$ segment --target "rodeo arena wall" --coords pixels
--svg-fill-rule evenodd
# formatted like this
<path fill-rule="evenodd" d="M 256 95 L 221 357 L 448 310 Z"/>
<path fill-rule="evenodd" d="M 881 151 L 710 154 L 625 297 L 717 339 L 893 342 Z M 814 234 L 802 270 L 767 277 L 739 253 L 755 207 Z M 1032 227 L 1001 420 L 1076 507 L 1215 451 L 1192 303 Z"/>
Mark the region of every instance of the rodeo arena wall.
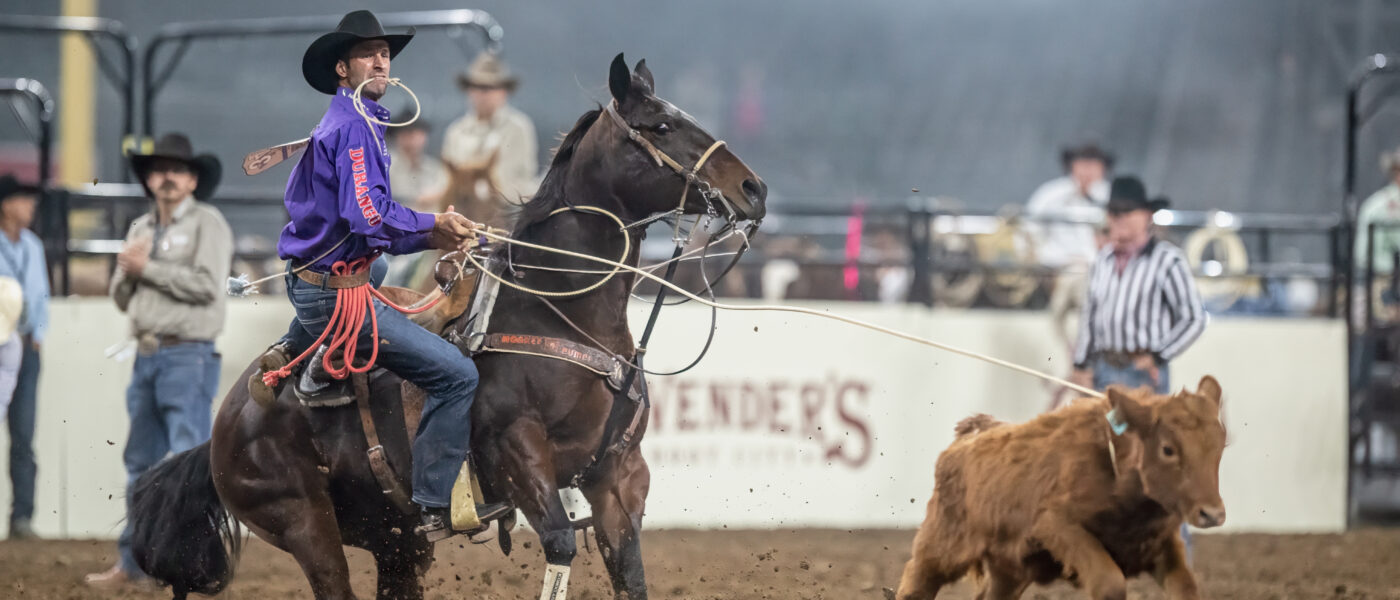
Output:
<path fill-rule="evenodd" d="M 954 422 L 981 411 L 1012 421 L 1026 420 L 1046 409 L 1050 390 L 1037 380 L 982 363 L 803 314 L 721 313 L 713 348 L 699 367 L 681 376 L 651 378 L 652 418 L 642 446 L 654 473 L 646 522 L 655 528 L 916 528 L 933 485 L 934 460 L 952 439 Z M 1221 493 L 1231 513 L 1223 532 L 1335 532 L 1347 526 L 1347 427 L 1345 327 L 1339 320 L 1216 317 L 1197 344 L 1172 365 L 1174 387 L 1191 386 L 1205 373 L 1216 374 L 1225 389 L 1224 416 L 1230 443 L 1220 468 Z M 130 356 L 120 351 L 127 337 L 120 314 L 107 298 L 55 300 L 46 352 L 64 367 L 43 370 L 36 453 L 46 473 L 39 481 L 35 530 L 48 537 L 116 538 L 124 511 L 122 455 L 128 420 L 118 396 L 130 375 Z M 1054 372 L 1069 370 L 1049 314 L 831 302 L 806 304 Z M 279 297 L 230 301 L 228 327 L 217 344 L 225 357 L 219 397 L 241 382 L 239 374 L 291 317 L 291 306 Z M 705 340 L 709 309 L 688 305 L 665 310 L 648 356 L 651 369 L 666 369 L 688 360 Z M 632 323 L 645 323 L 647 306 L 633 305 Z M 8 502 L 9 487 L 0 486 L 0 504 Z"/>

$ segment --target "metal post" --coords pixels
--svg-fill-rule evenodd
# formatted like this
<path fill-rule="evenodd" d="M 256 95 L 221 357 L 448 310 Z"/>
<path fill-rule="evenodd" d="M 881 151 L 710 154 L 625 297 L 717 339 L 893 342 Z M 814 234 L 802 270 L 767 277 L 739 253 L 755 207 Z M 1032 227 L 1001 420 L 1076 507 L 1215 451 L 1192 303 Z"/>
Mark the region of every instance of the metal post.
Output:
<path fill-rule="evenodd" d="M 1341 252 L 1340 247 L 1343 225 L 1339 223 L 1329 228 L 1329 259 L 1332 269 L 1327 296 L 1328 316 L 1332 318 L 1337 318 L 1338 303 L 1337 292 L 1339 284 L 1346 284 L 1344 273 L 1345 265 L 1341 261 Z"/>
<path fill-rule="evenodd" d="M 1364 307 L 1363 313 L 1364 317 L 1363 321 L 1368 335 L 1362 338 L 1366 344 L 1370 344 L 1369 334 L 1373 329 L 1375 325 L 1374 313 L 1372 305 L 1374 294 L 1374 254 L 1376 223 L 1370 223 L 1366 231 L 1366 247 L 1365 258 L 1366 262 L 1364 272 L 1365 280 L 1364 285 L 1365 295 L 1363 299 Z"/>

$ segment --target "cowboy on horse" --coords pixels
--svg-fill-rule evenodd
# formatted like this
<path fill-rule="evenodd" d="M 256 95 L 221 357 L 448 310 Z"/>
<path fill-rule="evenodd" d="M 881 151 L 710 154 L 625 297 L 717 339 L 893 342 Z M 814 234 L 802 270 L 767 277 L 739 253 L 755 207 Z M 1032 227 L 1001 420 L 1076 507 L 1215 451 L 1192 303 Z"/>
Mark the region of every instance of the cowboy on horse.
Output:
<path fill-rule="evenodd" d="M 316 90 L 332 96 L 328 110 L 311 134 L 309 147 L 289 175 L 284 200 L 290 219 L 278 241 L 279 256 L 288 261 L 287 292 L 296 312 L 286 335 L 265 354 L 249 386 L 255 400 L 267 406 L 275 400 L 277 377 L 266 377 L 288 366 L 326 335 L 336 313 L 340 290 L 370 285 L 378 286 L 384 275 L 384 263 L 375 261 L 381 253 L 403 255 L 431 249 L 456 250 L 472 237 L 476 224 L 451 209 L 437 214 L 420 213 L 393 201 L 388 179 L 390 157 L 384 138 L 389 111 L 376 103 L 388 87 L 391 62 L 413 37 L 414 32 L 387 34 L 371 11 L 361 10 L 346 14 L 335 31 L 315 39 L 302 57 L 304 79 Z M 420 533 L 436 540 L 451 534 L 450 501 L 454 481 L 469 468 L 470 416 L 479 376 L 474 362 L 450 344 L 379 301 L 369 308 L 380 344 L 367 343 L 381 366 L 424 390 L 428 396 L 413 446 L 412 499 L 422 510 Z M 503 504 L 475 507 L 483 523 L 510 510 Z M 348 342 L 343 369 L 353 364 L 355 341 Z M 373 337 L 351 330 L 362 343 Z M 363 323 L 363 314 L 348 318 Z M 322 353 L 312 363 L 322 363 Z"/>

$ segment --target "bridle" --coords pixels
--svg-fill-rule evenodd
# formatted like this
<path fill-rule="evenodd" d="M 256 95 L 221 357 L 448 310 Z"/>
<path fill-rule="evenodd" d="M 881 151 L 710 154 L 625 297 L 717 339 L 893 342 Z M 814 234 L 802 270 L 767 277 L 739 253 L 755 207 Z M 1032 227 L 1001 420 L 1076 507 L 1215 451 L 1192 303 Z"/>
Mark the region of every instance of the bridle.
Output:
<path fill-rule="evenodd" d="M 684 209 L 690 188 L 695 186 L 706 201 L 707 216 L 722 216 L 731 228 L 738 220 L 738 213 L 727 198 L 706 179 L 700 176 L 700 171 L 715 152 L 727 144 L 722 140 L 715 140 L 700 156 L 692 167 L 687 168 L 660 149 L 637 129 L 631 126 L 617 111 L 617 103 L 615 99 L 606 105 L 605 110 L 613 122 L 627 134 L 628 139 L 637 144 L 650 156 L 658 167 L 666 166 L 686 181 L 675 209 L 657 214 L 628 225 L 629 228 L 646 226 L 655 221 L 684 214 Z M 716 206 L 723 209 L 727 215 L 717 215 Z M 679 222 L 674 236 L 679 243 Z"/>

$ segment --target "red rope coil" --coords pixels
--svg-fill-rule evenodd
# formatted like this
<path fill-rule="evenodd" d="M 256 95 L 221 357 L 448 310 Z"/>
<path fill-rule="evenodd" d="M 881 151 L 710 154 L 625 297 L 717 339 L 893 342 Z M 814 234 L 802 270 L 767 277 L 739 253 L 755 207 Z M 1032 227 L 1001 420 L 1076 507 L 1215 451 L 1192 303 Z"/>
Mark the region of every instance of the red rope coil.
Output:
<path fill-rule="evenodd" d="M 330 337 L 329 347 L 323 358 L 323 368 L 334 378 L 343 379 L 354 373 L 363 373 L 372 369 L 377 360 L 379 341 L 377 317 L 372 307 L 372 299 L 377 299 L 389 307 L 406 314 L 417 314 L 430 309 L 443 299 L 443 294 L 418 308 L 402 307 L 392 302 L 370 284 L 366 283 L 355 287 L 337 290 L 336 303 L 329 321 L 318 339 L 301 354 L 281 368 L 262 374 L 263 382 L 270 387 L 275 387 L 288 376 L 296 365 L 309 357 Z M 332 265 L 331 276 L 345 276 L 362 273 L 377 256 L 359 258 L 350 262 L 338 261 Z M 363 328 L 367 312 L 371 326 L 371 352 L 365 363 L 357 367 L 354 363 L 358 341 Z M 338 349 L 341 353 L 343 366 L 338 368 L 333 365 L 332 358 Z"/>

